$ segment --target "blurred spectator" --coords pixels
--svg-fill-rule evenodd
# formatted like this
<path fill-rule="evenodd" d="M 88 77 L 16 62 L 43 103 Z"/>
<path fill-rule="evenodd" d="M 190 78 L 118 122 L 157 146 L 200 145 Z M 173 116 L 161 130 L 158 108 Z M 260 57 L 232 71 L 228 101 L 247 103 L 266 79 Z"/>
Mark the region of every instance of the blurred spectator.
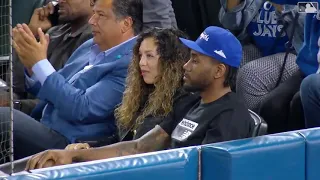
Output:
<path fill-rule="evenodd" d="M 155 27 L 168 28 L 177 28 L 177 24 L 174 11 L 172 7 L 172 3 L 171 0 L 143 0 L 143 26 L 143 30 L 144 30 Z"/>
<path fill-rule="evenodd" d="M 299 54 L 298 60 L 300 60 L 299 65 L 301 66 L 301 70 L 306 73 L 307 77 L 302 81 L 301 88 L 301 98 L 303 106 L 304 113 L 306 126 L 308 128 L 316 127 L 320 127 L 319 115 L 320 105 L 320 98 L 319 94 L 320 90 L 319 86 L 320 76 L 319 74 L 320 70 L 320 54 L 319 50 L 320 44 L 320 16 L 319 11 L 316 17 L 312 14 L 308 14 L 306 19 L 305 28 L 306 37 L 304 45 Z"/>
<path fill-rule="evenodd" d="M 287 121 L 290 115 L 290 102 L 299 89 L 299 86 L 303 76 L 298 70 L 298 66 L 295 62 L 296 56 L 292 53 L 288 46 L 286 61 L 284 57 L 286 49 L 284 44 L 288 41 L 288 37 L 292 37 L 291 42 L 296 52 L 300 50 L 303 40 L 303 29 L 304 15 L 297 16 L 298 12 L 298 7 L 293 5 L 282 5 L 267 1 L 255 0 L 247 1 L 229 0 L 224 2 L 225 6 L 221 11 L 222 22 L 233 30 L 239 32 L 238 38 L 245 40 L 246 38 L 250 37 L 261 52 L 264 57 L 250 62 L 246 64 L 239 70 L 236 88 L 238 94 L 242 95 L 248 107 L 257 112 L 269 123 L 268 132 L 277 132 L 282 131 L 287 128 Z M 296 95 L 297 101 L 299 101 L 299 97 Z M 230 11 L 225 11 L 225 7 Z M 295 23 L 295 17 L 298 17 Z M 235 22 L 234 26 L 231 22 Z M 273 101 L 277 98 L 277 102 Z"/>
<path fill-rule="evenodd" d="M 230 86 L 234 83 L 236 71 L 240 64 L 242 56 L 242 50 L 240 42 L 229 32 L 221 28 L 215 27 L 208 27 L 200 36 L 196 42 L 180 38 L 187 47 L 192 49 L 191 54 L 191 58 L 184 66 L 184 87 L 187 91 L 200 93 L 201 98 L 191 104 L 191 108 L 184 118 L 177 116 L 178 109 L 175 109 L 161 124 L 157 126 L 137 140 L 124 142 L 105 147 L 70 151 L 62 150 L 53 150 L 38 154 L 31 158 L 27 166 L 27 170 L 57 165 L 68 164 L 75 162 L 81 162 L 135 154 L 161 150 L 169 148 L 177 148 L 210 143 L 250 137 L 253 122 L 248 112 L 248 110 L 231 90 Z M 178 104 L 179 110 L 184 108 Z M 184 104 L 185 108 L 189 107 Z"/>
<path fill-rule="evenodd" d="M 90 5 L 90 0 L 65 0 L 59 2 L 59 17 L 60 25 L 56 25 L 52 24 L 48 17 L 54 10 L 51 3 L 44 7 L 36 9 L 33 14 L 28 26 L 36 37 L 37 35 L 37 28 L 41 27 L 43 31 L 50 35 L 50 41 L 47 54 L 48 54 L 48 59 L 55 69 L 57 70 L 61 69 L 74 51 L 84 42 L 93 37 L 90 26 L 87 23 L 92 14 L 92 9 Z M 13 82 L 14 92 L 21 98 L 27 98 L 27 94 L 25 90 L 25 83 L 23 66 L 15 52 L 13 55 Z M 22 106 L 24 112 L 29 113 L 35 105 L 35 101 L 24 100 Z"/>
<path fill-rule="evenodd" d="M 316 58 L 310 65 L 309 61 L 312 53 L 308 53 L 309 57 L 305 58 L 301 53 L 305 47 L 305 43 L 309 41 L 306 39 L 301 48 L 299 54 L 296 59 L 296 63 L 299 69 L 290 77 L 286 79 L 284 77 L 276 83 L 268 83 L 269 93 L 263 96 L 263 101 L 260 107 L 260 115 L 265 119 L 268 124 L 268 133 L 276 133 L 286 131 L 301 129 L 305 127 L 304 120 L 304 114 L 301 102 L 299 90 L 300 90 L 300 85 L 304 77 L 305 77 L 312 73 L 315 73 L 318 65 L 314 65 Z M 299 35 L 303 30 L 303 26 L 305 21 L 305 14 L 295 12 L 295 17 L 290 19 L 295 19 L 292 24 L 295 29 L 295 33 L 293 37 L 293 44 L 295 44 L 301 39 Z M 286 2 L 279 0 L 274 1 L 280 4 L 284 4 Z M 293 5 L 297 4 L 297 2 L 290 1 L 289 4 Z M 308 31 L 305 31 L 305 38 L 308 38 Z M 266 83 L 260 85 L 260 88 L 265 87 Z M 270 76 L 265 75 L 270 79 Z M 298 9 L 294 10 L 298 12 Z M 269 80 L 265 82 L 271 82 Z M 284 5 L 285 8 L 287 5 Z M 247 80 L 249 81 L 253 79 Z M 285 73 L 285 67 L 284 70 Z"/>
<path fill-rule="evenodd" d="M 190 51 L 180 42 L 179 37 L 186 37 L 179 30 L 154 28 L 143 33 L 138 38 L 133 53 L 133 61 L 129 68 L 127 80 L 127 84 L 122 103 L 116 110 L 115 113 L 120 131 L 120 140 L 132 140 L 132 134 L 134 134 L 134 139 L 138 139 L 166 119 L 171 111 L 178 108 L 177 105 L 186 100 L 196 100 L 199 98 L 191 98 L 188 93 L 182 89 L 183 81 L 183 65 L 187 62 L 190 57 Z M 65 149 L 73 149 L 88 148 L 89 144 L 71 144 Z M 182 117 L 188 111 L 180 111 Z"/>
<path fill-rule="evenodd" d="M 92 26 L 94 38 L 86 42 L 77 49 L 70 58 L 66 66 L 57 73 L 47 59 L 48 35 L 44 35 L 39 27 L 38 32 L 40 42 L 37 42 L 30 29 L 27 25 L 18 25 L 13 31 L 14 46 L 21 61 L 27 70 L 26 75 L 26 84 L 31 93 L 35 94 L 42 101 L 37 105 L 35 113 L 41 116 L 40 123 L 29 116 L 18 111 L 14 111 L 13 131 L 14 139 L 14 148 L 15 158 L 18 159 L 47 149 L 56 148 L 65 148 L 69 143 L 73 143 L 78 139 L 92 137 L 110 136 L 114 134 L 116 129 L 113 113 L 116 105 L 120 103 L 124 87 L 127 70 L 132 55 L 131 51 L 135 42 L 134 36 L 140 32 L 142 28 L 142 4 L 140 0 L 97 0 L 93 10 L 94 14 L 89 21 L 90 25 Z M 9 108 L 0 108 L 1 113 L 9 115 Z M 4 137 L 7 133 L 2 133 Z"/>
<path fill-rule="evenodd" d="M 281 52 L 285 52 L 285 44 L 288 40 L 288 36 L 292 30 L 292 24 L 290 19 L 285 19 L 281 16 L 281 12 L 286 14 L 293 15 L 289 13 L 296 12 L 295 6 L 282 6 L 268 1 L 260 0 L 249 0 L 245 1 L 237 0 L 220 0 L 222 5 L 220 13 L 220 21 L 223 26 L 235 33 L 240 41 L 245 44 L 246 43 L 251 42 L 257 46 L 263 56 L 267 56 Z M 301 46 L 301 42 L 299 42 L 294 44 L 295 49 L 299 50 Z M 289 28 L 289 23 L 291 25 Z"/>

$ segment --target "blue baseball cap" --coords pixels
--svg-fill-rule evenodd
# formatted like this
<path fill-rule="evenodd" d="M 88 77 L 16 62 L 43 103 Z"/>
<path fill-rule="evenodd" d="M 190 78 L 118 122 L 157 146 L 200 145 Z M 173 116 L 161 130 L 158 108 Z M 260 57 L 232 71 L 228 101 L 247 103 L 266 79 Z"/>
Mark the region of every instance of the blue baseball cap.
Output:
<path fill-rule="evenodd" d="M 230 66 L 238 68 L 240 65 L 242 58 L 242 48 L 241 44 L 237 38 L 228 30 L 218 27 L 214 26 L 210 26 L 204 30 L 204 32 L 200 35 L 196 41 L 186 40 L 188 39 L 180 38 L 181 42 L 191 49 L 202 54 L 213 58 L 221 62 Z"/>

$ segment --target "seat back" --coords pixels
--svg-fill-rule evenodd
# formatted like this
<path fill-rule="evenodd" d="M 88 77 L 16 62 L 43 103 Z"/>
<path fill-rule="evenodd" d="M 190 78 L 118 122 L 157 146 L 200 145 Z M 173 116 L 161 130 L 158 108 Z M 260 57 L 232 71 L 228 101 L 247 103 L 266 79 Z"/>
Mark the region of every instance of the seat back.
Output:
<path fill-rule="evenodd" d="M 267 126 L 268 128 L 267 124 L 262 117 L 261 117 L 257 114 L 251 110 L 248 110 L 250 115 L 254 122 L 254 128 L 252 133 L 252 137 L 260 136 L 263 135 L 267 134 Z"/>

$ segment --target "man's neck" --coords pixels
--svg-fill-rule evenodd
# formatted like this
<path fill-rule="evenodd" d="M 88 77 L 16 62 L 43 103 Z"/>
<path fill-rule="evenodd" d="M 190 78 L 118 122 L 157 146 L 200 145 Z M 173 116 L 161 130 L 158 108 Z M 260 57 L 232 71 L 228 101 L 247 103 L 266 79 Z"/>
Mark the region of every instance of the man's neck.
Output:
<path fill-rule="evenodd" d="M 71 29 L 71 33 L 74 33 L 84 26 L 84 25 L 88 23 L 88 18 L 80 18 L 71 22 L 70 23 Z"/>
<path fill-rule="evenodd" d="M 224 86 L 217 88 L 209 88 L 201 92 L 200 95 L 202 98 L 202 102 L 205 103 L 210 103 L 217 100 L 226 94 L 230 92 L 231 92 L 231 88 L 229 87 L 222 87 Z"/>
<path fill-rule="evenodd" d="M 101 45 L 99 45 L 101 51 L 105 51 L 119 45 L 120 44 L 127 41 L 135 36 L 133 35 L 125 35 L 123 36 L 117 39 L 119 40 L 112 45 L 105 46 Z"/>

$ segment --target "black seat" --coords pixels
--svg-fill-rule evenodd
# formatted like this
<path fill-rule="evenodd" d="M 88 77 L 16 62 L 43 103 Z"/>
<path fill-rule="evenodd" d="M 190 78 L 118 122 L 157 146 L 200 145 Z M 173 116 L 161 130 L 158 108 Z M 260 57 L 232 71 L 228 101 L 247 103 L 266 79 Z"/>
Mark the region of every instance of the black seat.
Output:
<path fill-rule="evenodd" d="M 255 137 L 267 134 L 267 128 L 268 128 L 267 124 L 262 117 L 261 117 L 257 114 L 251 110 L 249 110 L 249 113 L 252 118 L 254 122 L 254 128 L 252 133 L 252 137 Z"/>

